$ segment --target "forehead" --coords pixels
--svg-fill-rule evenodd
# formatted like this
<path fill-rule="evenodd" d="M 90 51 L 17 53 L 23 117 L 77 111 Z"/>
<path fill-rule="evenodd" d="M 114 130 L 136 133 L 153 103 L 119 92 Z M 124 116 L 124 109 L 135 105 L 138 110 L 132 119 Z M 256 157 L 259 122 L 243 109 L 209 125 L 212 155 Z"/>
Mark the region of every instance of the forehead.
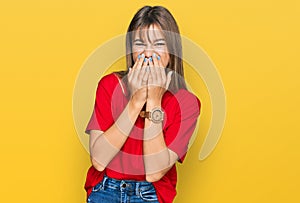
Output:
<path fill-rule="evenodd" d="M 134 40 L 139 39 L 143 40 L 144 41 L 149 41 L 151 42 L 157 39 L 165 39 L 163 30 L 158 26 L 154 24 L 152 24 L 148 27 L 142 28 L 138 28 L 138 29 L 134 31 L 133 36 L 134 36 L 133 38 Z"/>

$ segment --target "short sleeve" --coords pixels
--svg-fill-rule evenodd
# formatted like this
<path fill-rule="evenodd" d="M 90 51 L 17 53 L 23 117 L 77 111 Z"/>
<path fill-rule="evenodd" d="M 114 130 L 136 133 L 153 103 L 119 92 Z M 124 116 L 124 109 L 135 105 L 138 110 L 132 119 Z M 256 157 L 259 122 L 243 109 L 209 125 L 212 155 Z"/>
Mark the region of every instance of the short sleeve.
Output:
<path fill-rule="evenodd" d="M 114 89 L 118 83 L 118 79 L 112 74 L 103 77 L 98 83 L 95 100 L 94 108 L 90 119 L 88 123 L 86 128 L 85 133 L 89 134 L 90 130 L 95 130 L 106 131 L 114 122 L 111 105 L 112 101 L 112 96 Z"/>
<path fill-rule="evenodd" d="M 178 161 L 182 163 L 184 159 L 188 149 L 188 145 L 191 137 L 195 129 L 200 112 L 201 104 L 198 98 L 194 95 L 186 90 L 179 90 L 176 94 L 172 96 L 172 98 L 168 100 L 164 108 L 166 112 L 167 120 L 165 125 L 164 130 L 165 141 L 168 148 L 173 151 L 178 155 L 179 159 Z"/>

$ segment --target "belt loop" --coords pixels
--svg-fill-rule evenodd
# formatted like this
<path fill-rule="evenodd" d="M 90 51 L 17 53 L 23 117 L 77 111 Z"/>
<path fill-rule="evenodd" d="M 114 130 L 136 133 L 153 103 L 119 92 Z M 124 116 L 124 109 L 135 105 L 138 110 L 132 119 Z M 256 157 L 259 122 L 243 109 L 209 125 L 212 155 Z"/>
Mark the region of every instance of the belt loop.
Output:
<path fill-rule="evenodd" d="M 105 189 L 105 183 L 108 178 L 105 174 L 102 182 L 102 188 Z"/>
<path fill-rule="evenodd" d="M 135 189 L 137 197 L 138 196 L 140 195 L 140 183 L 138 182 L 136 182 L 136 188 Z"/>

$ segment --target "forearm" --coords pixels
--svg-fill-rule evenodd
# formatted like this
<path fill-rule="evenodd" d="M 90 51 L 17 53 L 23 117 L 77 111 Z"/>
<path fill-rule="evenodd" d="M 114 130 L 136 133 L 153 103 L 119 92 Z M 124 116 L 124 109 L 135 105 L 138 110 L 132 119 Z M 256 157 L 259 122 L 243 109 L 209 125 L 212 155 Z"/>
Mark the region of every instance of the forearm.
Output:
<path fill-rule="evenodd" d="M 154 123 L 148 119 L 145 119 L 144 136 L 144 160 L 145 166 L 146 178 L 150 183 L 159 179 L 168 171 L 169 167 L 173 165 L 170 158 L 170 151 L 167 147 L 164 138 L 162 126 L 162 123 Z M 147 101 L 146 111 L 149 111 L 156 107 L 161 107 L 160 101 L 151 102 Z"/>
<path fill-rule="evenodd" d="M 127 105 L 114 124 L 107 130 L 103 133 L 94 137 L 90 143 L 90 151 L 93 164 L 96 168 L 96 169 L 100 171 L 104 170 L 104 169 L 120 150 L 127 139 L 131 131 L 143 105 L 135 103 L 133 100 L 130 100 Z M 93 136 L 95 135 L 90 135 Z"/>

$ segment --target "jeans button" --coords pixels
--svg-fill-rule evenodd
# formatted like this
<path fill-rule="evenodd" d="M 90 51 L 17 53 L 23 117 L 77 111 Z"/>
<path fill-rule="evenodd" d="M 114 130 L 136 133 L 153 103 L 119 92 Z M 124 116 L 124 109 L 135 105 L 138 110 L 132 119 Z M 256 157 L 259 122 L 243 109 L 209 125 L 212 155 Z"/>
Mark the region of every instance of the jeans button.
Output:
<path fill-rule="evenodd" d="M 125 183 L 124 183 L 120 186 L 123 188 L 124 188 L 128 185 Z"/>

